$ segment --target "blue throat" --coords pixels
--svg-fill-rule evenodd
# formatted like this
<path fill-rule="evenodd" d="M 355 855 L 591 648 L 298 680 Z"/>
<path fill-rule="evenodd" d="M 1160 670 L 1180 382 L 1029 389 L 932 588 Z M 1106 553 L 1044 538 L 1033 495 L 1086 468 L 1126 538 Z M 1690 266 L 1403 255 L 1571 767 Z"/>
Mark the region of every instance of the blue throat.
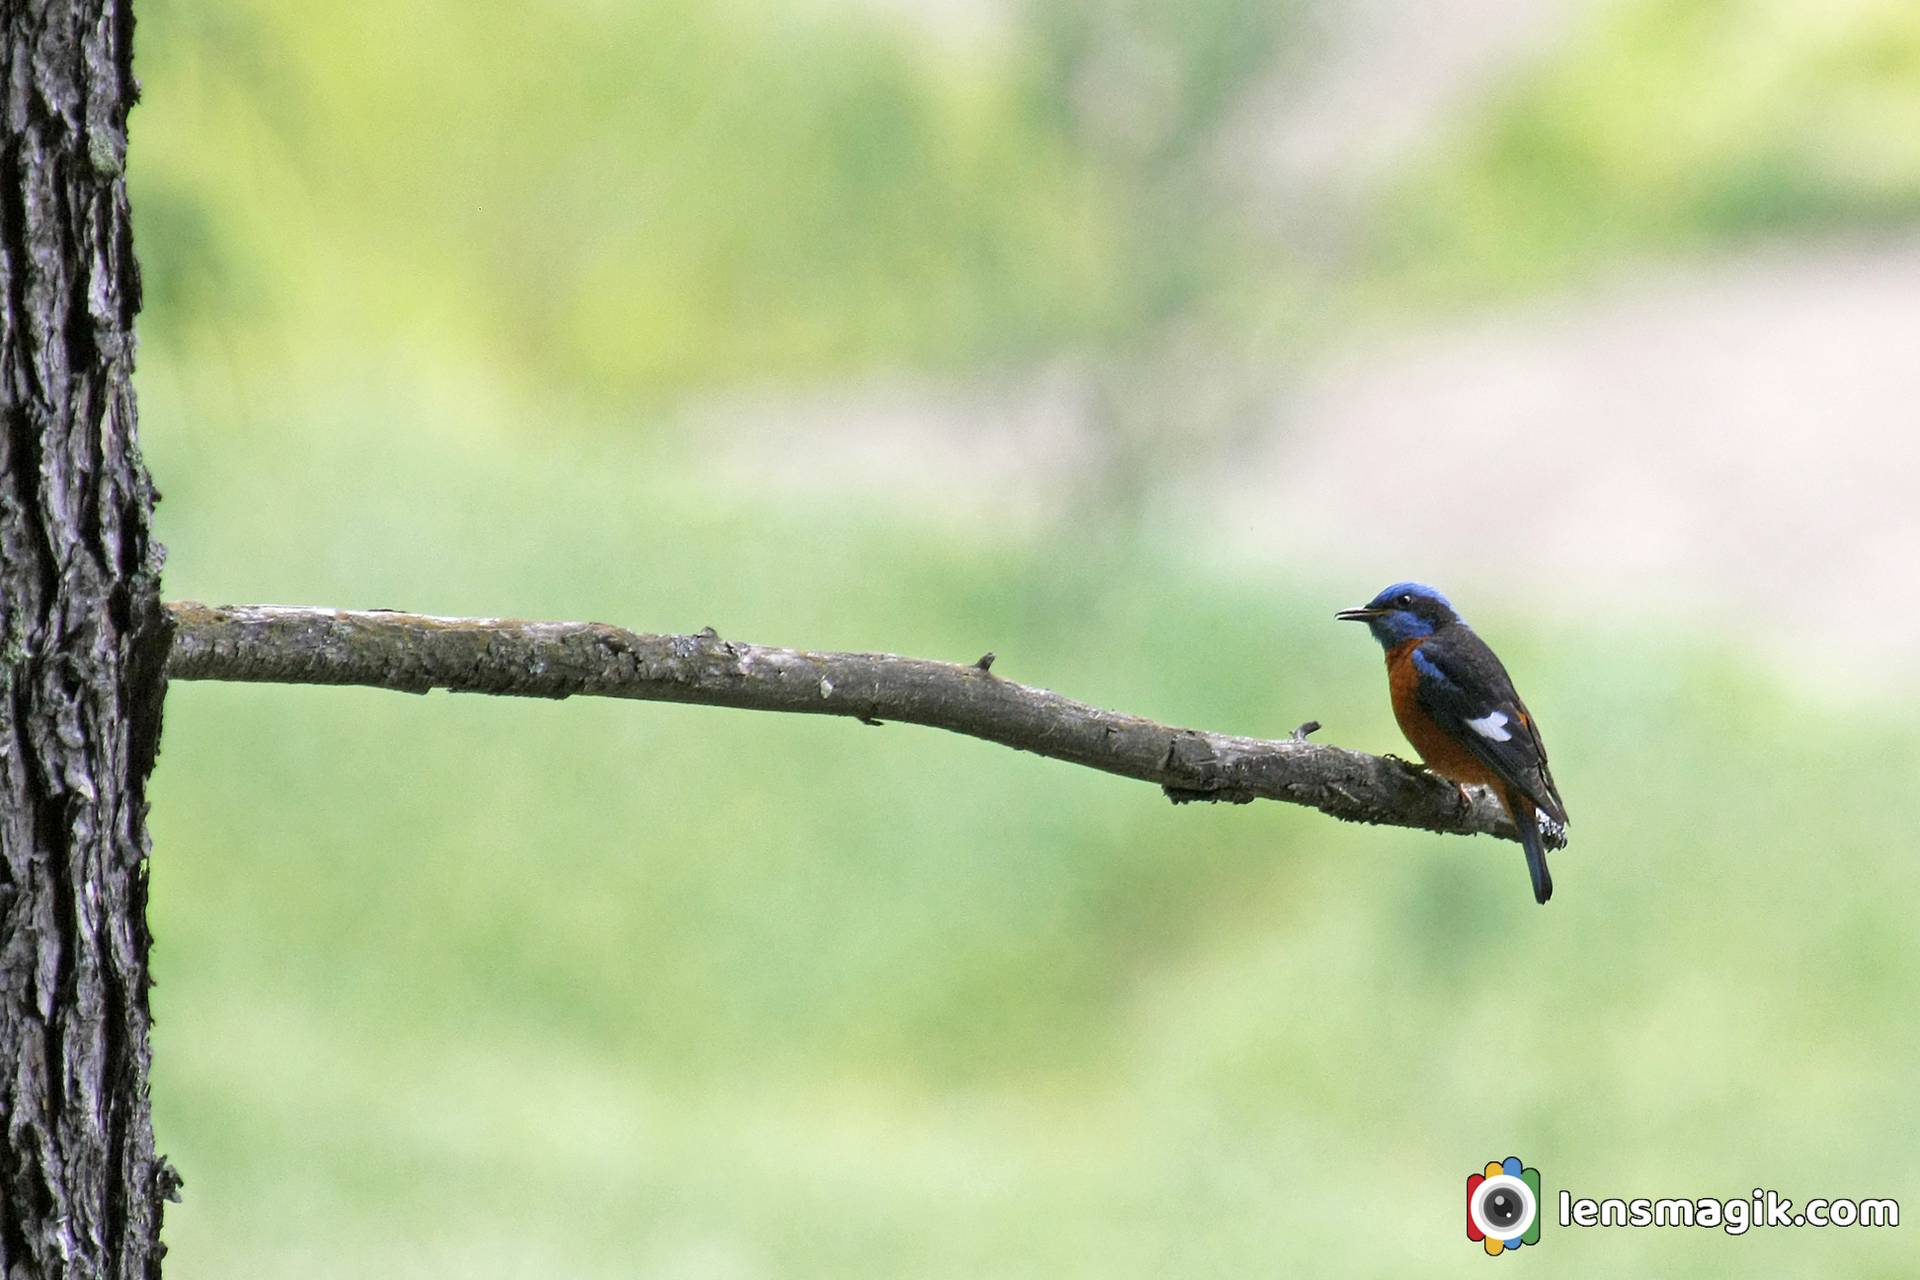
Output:
<path fill-rule="evenodd" d="M 1369 630 L 1384 649 L 1391 649 L 1407 641 L 1428 638 L 1435 633 L 1435 627 L 1428 621 L 1410 612 L 1402 610 L 1395 610 L 1368 621 Z"/>

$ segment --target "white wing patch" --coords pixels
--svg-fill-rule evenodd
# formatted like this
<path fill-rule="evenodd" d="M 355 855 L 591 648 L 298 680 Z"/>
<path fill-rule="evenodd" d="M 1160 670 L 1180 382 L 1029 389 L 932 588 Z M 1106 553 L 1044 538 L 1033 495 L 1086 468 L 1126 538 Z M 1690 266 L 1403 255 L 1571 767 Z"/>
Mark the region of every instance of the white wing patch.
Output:
<path fill-rule="evenodd" d="M 1505 713 L 1496 709 L 1481 718 L 1467 720 L 1466 724 L 1483 737 L 1492 741 L 1505 742 L 1511 740 L 1511 735 L 1506 728 L 1510 720 Z"/>

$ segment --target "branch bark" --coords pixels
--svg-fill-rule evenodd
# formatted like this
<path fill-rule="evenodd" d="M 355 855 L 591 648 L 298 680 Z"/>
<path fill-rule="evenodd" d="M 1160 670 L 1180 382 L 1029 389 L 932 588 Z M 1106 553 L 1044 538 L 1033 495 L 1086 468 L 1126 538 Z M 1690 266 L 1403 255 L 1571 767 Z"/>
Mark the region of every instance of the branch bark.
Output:
<path fill-rule="evenodd" d="M 1160 786 L 1174 802 L 1276 800 L 1305 805 L 1342 820 L 1516 838 L 1498 802 L 1482 790 L 1467 804 L 1454 786 L 1406 762 L 1308 742 L 1309 723 L 1287 739 L 1271 741 L 1182 728 L 1099 708 L 992 673 L 992 654 L 967 665 L 881 654 L 800 651 L 728 641 L 709 630 L 695 635 L 643 635 L 604 624 L 460 618 L 278 606 L 210 606 L 186 602 L 169 604 L 175 634 L 166 672 L 171 679 L 364 686 L 423 694 L 433 689 L 554 699 L 597 696 L 848 717 L 870 724 L 897 721 L 934 727 Z"/>

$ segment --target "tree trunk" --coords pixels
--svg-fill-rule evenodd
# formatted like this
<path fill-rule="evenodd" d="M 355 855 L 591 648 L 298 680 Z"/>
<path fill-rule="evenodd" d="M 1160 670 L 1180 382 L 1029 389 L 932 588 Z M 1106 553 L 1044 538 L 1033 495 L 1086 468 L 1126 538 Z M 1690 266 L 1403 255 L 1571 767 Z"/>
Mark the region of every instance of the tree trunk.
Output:
<path fill-rule="evenodd" d="M 149 1040 L 145 787 L 158 742 L 167 623 L 158 597 L 159 546 L 149 538 L 153 491 L 138 455 L 132 387 L 133 320 L 140 299 L 124 179 L 127 113 L 137 92 L 131 71 L 132 0 L 0 0 L 0 62 L 4 62 L 4 136 L 0 138 L 0 666 L 0 1131 L 0 1276 L 158 1276 L 162 1206 L 178 1182 L 154 1150 L 148 1094 Z"/>

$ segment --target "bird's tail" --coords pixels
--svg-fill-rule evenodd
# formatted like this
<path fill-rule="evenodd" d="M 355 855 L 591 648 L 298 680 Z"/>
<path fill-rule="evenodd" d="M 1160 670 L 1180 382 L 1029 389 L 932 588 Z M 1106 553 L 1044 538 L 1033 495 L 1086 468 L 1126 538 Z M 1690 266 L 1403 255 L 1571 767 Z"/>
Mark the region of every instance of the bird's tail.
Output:
<path fill-rule="evenodd" d="M 1553 888 L 1534 804 L 1523 795 L 1508 791 L 1503 798 L 1520 836 L 1537 904 L 1544 905 L 1551 897 Z"/>

